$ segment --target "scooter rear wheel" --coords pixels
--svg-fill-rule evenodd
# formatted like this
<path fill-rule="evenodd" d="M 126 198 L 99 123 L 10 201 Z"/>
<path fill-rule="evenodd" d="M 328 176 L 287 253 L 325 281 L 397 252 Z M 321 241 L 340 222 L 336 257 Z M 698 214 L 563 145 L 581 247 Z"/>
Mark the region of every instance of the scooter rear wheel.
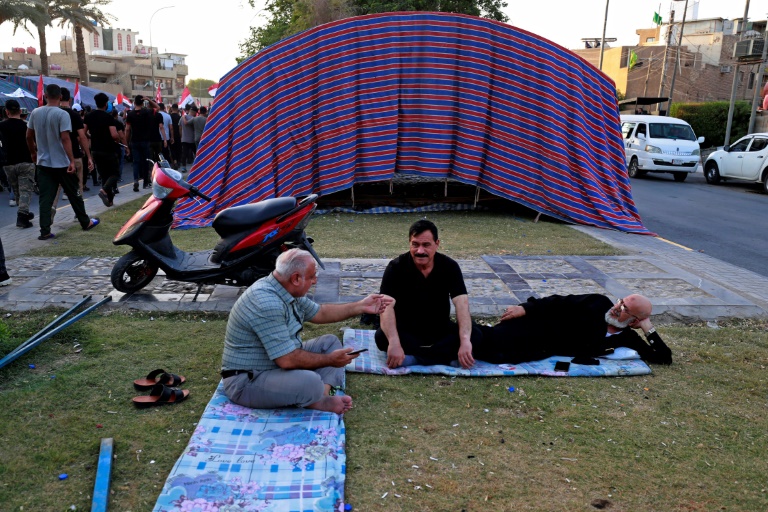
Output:
<path fill-rule="evenodd" d="M 111 274 L 111 281 L 115 289 L 123 293 L 133 293 L 145 287 L 156 275 L 158 271 L 158 267 L 152 264 L 133 250 L 119 259 L 113 268 Z"/>

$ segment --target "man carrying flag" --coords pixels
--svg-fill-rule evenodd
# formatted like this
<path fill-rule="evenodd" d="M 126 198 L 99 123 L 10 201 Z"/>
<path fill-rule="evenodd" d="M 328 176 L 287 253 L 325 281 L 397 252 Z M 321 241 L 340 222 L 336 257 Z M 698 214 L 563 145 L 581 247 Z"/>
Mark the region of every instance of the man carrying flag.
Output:
<path fill-rule="evenodd" d="M 185 87 L 179 102 L 179 108 L 184 109 L 189 104 L 194 104 L 195 99 L 190 93 L 187 87 Z"/>
<path fill-rule="evenodd" d="M 79 86 L 79 80 L 80 79 L 76 80 L 75 90 L 72 105 L 74 108 L 74 104 L 81 104 L 81 98 Z"/>
<path fill-rule="evenodd" d="M 37 87 L 37 93 L 38 105 L 39 107 L 44 105 L 44 98 L 43 87 L 44 89 L 43 80 L 43 75 L 41 74 L 39 78 L 38 84 Z"/>

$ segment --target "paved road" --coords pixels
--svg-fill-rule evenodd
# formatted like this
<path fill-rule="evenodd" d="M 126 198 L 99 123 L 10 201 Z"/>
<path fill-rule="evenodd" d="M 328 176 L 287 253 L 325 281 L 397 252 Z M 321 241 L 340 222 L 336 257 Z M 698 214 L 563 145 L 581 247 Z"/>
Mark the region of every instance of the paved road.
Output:
<path fill-rule="evenodd" d="M 9 206 L 10 195 L 8 189 L 6 187 L 0 194 L 0 226 L 15 225 L 16 219 L 17 209 Z M 126 179 L 119 184 L 121 193 L 135 194 L 132 191 L 132 171 L 131 164 L 126 164 L 124 168 Z M 39 195 L 33 194 L 31 200 L 30 209 L 35 215 L 33 222 L 35 227 L 29 229 L 39 230 L 39 224 L 36 219 L 39 214 Z M 88 191 L 84 191 L 84 198 L 87 199 L 98 195 L 99 186 L 94 186 L 90 177 L 86 185 L 91 189 Z M 65 207 L 70 204 L 66 199 L 66 195 L 62 193 L 62 198 L 59 202 L 59 208 Z"/>
<path fill-rule="evenodd" d="M 758 186 L 744 183 L 730 182 L 716 186 L 707 184 L 702 173 L 695 173 L 682 183 L 675 183 L 669 174 L 651 174 L 641 179 L 632 179 L 632 190 L 634 199 L 646 227 L 664 238 L 764 276 L 768 276 L 768 235 L 768 195 L 761 193 Z"/>

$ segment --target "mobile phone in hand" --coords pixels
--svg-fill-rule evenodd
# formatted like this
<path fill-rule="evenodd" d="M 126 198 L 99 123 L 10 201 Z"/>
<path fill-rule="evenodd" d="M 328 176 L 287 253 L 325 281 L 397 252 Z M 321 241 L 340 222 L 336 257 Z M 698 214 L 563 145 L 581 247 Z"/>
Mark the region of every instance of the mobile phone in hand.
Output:
<path fill-rule="evenodd" d="M 348 354 L 346 355 L 356 355 L 369 350 L 366 348 L 363 349 L 361 349 L 346 353 Z"/>

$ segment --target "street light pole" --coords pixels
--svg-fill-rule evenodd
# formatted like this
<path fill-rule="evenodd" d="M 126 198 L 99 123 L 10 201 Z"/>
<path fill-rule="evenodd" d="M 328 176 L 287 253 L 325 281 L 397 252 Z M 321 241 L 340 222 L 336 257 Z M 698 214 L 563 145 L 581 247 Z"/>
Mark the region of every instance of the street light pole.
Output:
<path fill-rule="evenodd" d="M 674 15 L 675 13 L 673 9 L 670 13 L 669 29 L 667 35 L 667 42 L 665 47 L 662 65 L 662 70 L 659 87 L 659 92 L 658 97 L 663 97 L 664 91 L 664 87 L 666 78 L 667 68 L 668 53 L 669 47 L 672 41 L 672 35 L 674 23 Z M 661 103 L 658 107 L 659 111 L 660 116 L 661 114 Z"/>
<path fill-rule="evenodd" d="M 669 117 L 671 108 L 675 83 L 680 57 L 680 52 L 683 36 L 688 4 L 688 0 L 685 0 L 685 4 L 681 27 L 677 47 L 675 58 L 675 66 L 674 64 L 670 88 L 669 97 L 667 104 L 666 115 Z M 672 0 L 675 1 L 682 1 L 680 0 Z"/>
<path fill-rule="evenodd" d="M 175 6 L 164 6 L 154 11 L 150 18 L 149 24 L 150 46 L 150 58 L 151 74 L 151 78 L 153 93 L 156 88 L 155 80 L 153 52 L 152 31 L 152 21 L 155 15 L 161 10 L 166 9 L 172 8 Z"/>
<path fill-rule="evenodd" d="M 607 25 L 607 20 L 609 4 L 609 0 L 606 0 L 606 4 L 604 20 L 604 24 L 602 37 L 601 42 L 601 48 L 599 60 L 599 68 L 602 72 L 604 51 L 605 47 L 605 37 Z"/>

